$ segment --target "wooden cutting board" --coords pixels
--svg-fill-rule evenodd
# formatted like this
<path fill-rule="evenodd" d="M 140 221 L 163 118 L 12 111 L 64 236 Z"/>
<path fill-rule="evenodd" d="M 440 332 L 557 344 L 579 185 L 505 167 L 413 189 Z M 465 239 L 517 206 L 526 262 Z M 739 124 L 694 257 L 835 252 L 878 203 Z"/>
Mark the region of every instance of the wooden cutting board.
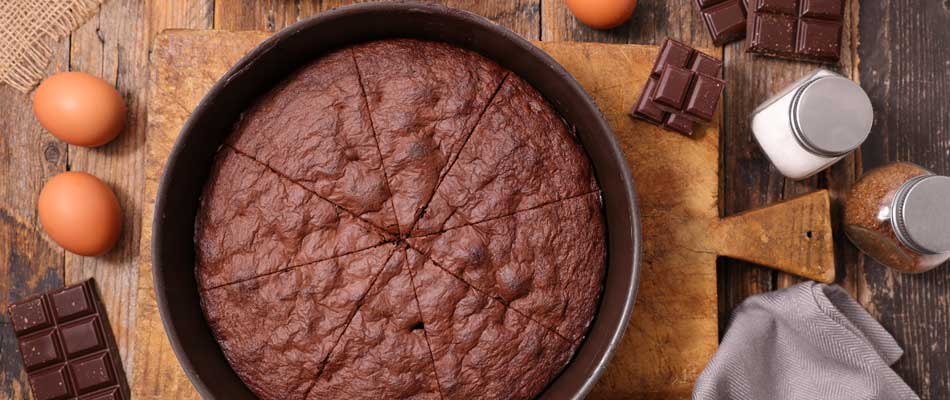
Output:
<path fill-rule="evenodd" d="M 659 50 L 654 46 L 566 43 L 537 43 L 570 71 L 594 98 L 612 126 L 623 147 L 636 182 L 644 235 L 640 285 L 635 311 L 621 347 L 590 398 L 620 399 L 639 398 L 688 398 L 695 380 L 716 349 L 718 340 L 716 258 L 721 255 L 750 261 L 825 282 L 833 281 L 834 265 L 828 193 L 821 191 L 766 208 L 722 219 L 719 214 L 719 117 L 691 139 L 627 117 Z M 143 218 L 134 357 L 133 394 L 136 399 L 198 398 L 174 356 L 163 329 L 155 301 L 151 269 L 151 223 L 157 189 L 164 162 L 186 118 L 215 81 L 246 52 L 271 34 L 262 32 L 168 31 L 158 36 L 151 54 L 147 133 L 146 204 Z"/>

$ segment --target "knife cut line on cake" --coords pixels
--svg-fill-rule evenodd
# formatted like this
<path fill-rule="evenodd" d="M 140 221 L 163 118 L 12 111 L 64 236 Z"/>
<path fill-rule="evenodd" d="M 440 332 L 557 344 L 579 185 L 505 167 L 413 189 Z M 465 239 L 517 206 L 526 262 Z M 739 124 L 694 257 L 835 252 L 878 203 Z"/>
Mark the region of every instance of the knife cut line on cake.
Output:
<path fill-rule="evenodd" d="M 603 192 L 599 189 L 563 198 L 541 203 L 528 208 L 522 209 L 476 222 L 470 222 L 466 220 L 464 224 L 443 229 L 436 232 L 429 233 L 418 235 L 411 235 L 409 238 L 419 239 L 444 234 L 444 233 L 477 225 L 516 216 L 536 210 L 547 206 L 556 205 L 579 198 Z"/>
<path fill-rule="evenodd" d="M 422 315 L 421 307 L 419 303 L 419 299 L 417 286 L 415 282 L 415 275 L 409 263 L 408 250 L 409 246 L 407 242 L 405 249 L 404 247 L 403 252 L 407 262 L 406 266 L 409 270 L 413 292 L 415 299 L 416 305 L 423 320 L 426 319 Z M 440 398 L 444 400 L 445 398 L 440 382 L 434 355 L 429 337 L 428 332 L 423 325 L 423 331 L 429 353 L 431 363 L 432 363 L 438 385 L 437 386 L 439 390 Z"/>
<path fill-rule="evenodd" d="M 240 150 L 231 144 L 225 143 L 221 147 L 227 147 L 236 153 L 251 160 L 264 167 L 271 172 L 277 175 L 281 178 L 303 189 L 324 201 L 331 204 L 355 218 L 367 224 L 385 237 L 391 238 L 392 234 L 385 229 L 357 214 L 347 208 L 342 206 L 336 202 L 325 197 L 295 180 L 275 169 L 268 164 Z"/>
<path fill-rule="evenodd" d="M 383 161 L 382 153 L 379 145 L 379 141 L 372 117 L 372 113 L 369 107 L 368 99 L 360 70 L 352 49 L 346 49 L 350 56 L 357 74 L 357 80 L 359 83 L 362 101 L 368 115 L 369 123 L 380 164 L 385 179 L 387 191 L 389 194 L 389 203 L 392 210 L 399 234 L 402 235 L 398 212 L 396 210 L 394 199 L 394 194 L 388 174 L 387 169 Z"/>
<path fill-rule="evenodd" d="M 506 308 L 511 310 L 516 313 L 540 326 L 550 333 L 554 334 L 564 340 L 573 344 L 579 343 L 587 336 L 583 336 L 576 341 L 568 339 L 554 329 L 536 320 L 532 317 L 513 307 L 506 301 L 502 298 L 491 294 L 484 291 L 448 269 L 433 259 L 421 249 L 419 249 L 407 242 L 407 247 L 423 256 L 426 260 L 430 261 L 437 267 L 443 271 L 484 296 L 500 303 Z"/>
<path fill-rule="evenodd" d="M 393 204 L 400 221 L 400 235 L 404 237 L 410 234 L 425 205 L 490 105 L 509 72 L 498 64 L 471 50 L 459 48 L 442 43 L 413 39 L 396 39 L 364 43 L 353 47 L 351 54 L 357 65 L 356 71 L 366 103 L 382 163 L 391 187 Z"/>
<path fill-rule="evenodd" d="M 320 369 L 313 378 L 304 398 L 309 399 L 326 371 L 327 367 L 336 354 L 353 321 L 367 303 L 371 294 L 378 294 L 387 288 L 385 286 L 376 288 L 380 276 L 385 273 L 393 260 L 398 254 L 402 254 L 402 261 L 395 272 L 397 276 L 404 271 L 409 276 L 412 290 L 412 301 L 415 305 L 416 312 L 422 320 L 422 314 L 412 277 L 412 270 L 409 264 L 406 252 L 407 244 L 402 244 L 395 247 L 395 248 L 374 277 L 372 282 L 362 296 L 354 310 L 331 349 L 322 361 Z M 429 343 L 427 334 L 423 325 L 423 333 L 429 358 L 428 362 L 436 379 L 435 386 L 439 390 L 440 398 L 444 398 L 438 378 L 438 373 Z M 374 289 L 379 289 L 374 293 Z"/>
<path fill-rule="evenodd" d="M 327 362 L 333 354 L 340 341 L 357 313 L 359 311 L 363 301 L 368 293 L 372 290 L 378 278 L 382 273 L 392 257 L 400 250 L 396 245 L 374 276 L 360 298 L 357 303 L 340 332 L 330 349 L 321 361 L 319 370 L 311 382 L 311 385 L 303 399 L 309 398 L 310 393 L 315 385 L 317 380 L 322 374 Z"/>
<path fill-rule="evenodd" d="M 368 247 L 350 251 L 326 258 L 299 264 L 290 265 L 277 270 L 241 279 L 226 283 L 213 286 L 207 288 L 199 289 L 200 292 L 206 292 L 251 281 L 262 278 L 291 271 L 295 269 L 301 268 L 315 264 L 335 260 L 359 253 L 376 249 L 383 246 L 394 245 L 398 242 L 395 240 L 387 241 Z"/>
<path fill-rule="evenodd" d="M 583 193 L 597 190 L 597 184 L 588 161 L 589 157 L 577 141 L 573 128 L 566 125 L 563 118 L 539 92 L 522 79 L 508 74 L 494 95 L 493 99 L 427 202 L 420 217 L 414 222 L 411 236 L 445 230 L 447 226 L 452 227 L 480 222 L 494 216 L 513 212 L 524 206 L 530 207 L 548 197 L 552 201 Z M 549 184 L 537 183 L 525 189 L 512 186 L 511 179 L 529 179 L 551 173 L 558 179 Z M 483 172 L 460 171 L 458 162 L 463 159 L 482 164 Z M 495 202 L 481 193 L 490 193 L 510 199 L 517 199 L 516 203 Z M 500 130 L 506 133 L 499 137 L 496 133 Z"/>
<path fill-rule="evenodd" d="M 460 146 L 458 151 L 454 155 L 442 172 L 440 172 L 440 176 L 438 182 L 429 196 L 428 200 L 424 203 L 423 207 L 419 209 L 418 214 L 415 218 L 409 229 L 410 237 L 418 222 L 425 214 L 430 204 L 448 173 L 454 166 L 460 155 L 465 148 L 473 134 L 483 119 L 485 114 L 492 104 L 511 74 L 510 72 L 506 72 L 504 76 L 496 88 L 494 92 L 479 115 L 476 122 Z"/>

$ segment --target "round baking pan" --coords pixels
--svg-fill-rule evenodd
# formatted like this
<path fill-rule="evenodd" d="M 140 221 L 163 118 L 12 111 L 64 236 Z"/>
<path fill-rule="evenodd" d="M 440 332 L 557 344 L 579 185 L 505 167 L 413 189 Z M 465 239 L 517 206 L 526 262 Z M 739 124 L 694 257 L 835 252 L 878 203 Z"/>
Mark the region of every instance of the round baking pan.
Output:
<path fill-rule="evenodd" d="M 638 281 L 640 249 L 640 231 L 633 182 L 622 152 L 605 118 L 576 80 L 548 55 L 518 35 L 482 17 L 442 6 L 410 3 L 377 3 L 351 6 L 330 11 L 288 27 L 256 47 L 215 84 L 188 119 L 167 161 L 157 196 L 152 244 L 156 295 L 165 330 L 185 372 L 204 399 L 254 399 L 253 395 L 229 366 L 202 313 L 195 274 L 194 225 L 202 189 L 216 153 L 245 107 L 297 68 L 327 52 L 360 42 L 397 37 L 406 37 L 442 41 L 476 51 L 518 74 L 543 94 L 575 129 L 590 158 L 603 193 L 607 225 L 607 271 L 602 299 L 588 335 L 565 370 L 542 392 L 541 399 L 582 398 L 588 393 L 606 367 L 623 334 L 632 312 Z"/>

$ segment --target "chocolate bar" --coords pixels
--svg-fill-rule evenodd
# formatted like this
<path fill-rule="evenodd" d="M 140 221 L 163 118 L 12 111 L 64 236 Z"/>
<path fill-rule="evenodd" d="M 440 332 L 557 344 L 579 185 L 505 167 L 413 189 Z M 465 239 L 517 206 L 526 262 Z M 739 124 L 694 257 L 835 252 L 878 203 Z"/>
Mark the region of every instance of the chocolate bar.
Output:
<path fill-rule="evenodd" d="M 714 44 L 719 46 L 745 38 L 746 34 L 747 17 L 747 13 L 744 0 L 694 0 L 699 9 L 704 22 L 713 39 Z"/>
<path fill-rule="evenodd" d="M 10 306 L 9 312 L 22 361 L 27 373 L 34 400 L 76 399 L 81 400 L 122 400 L 130 398 L 128 386 L 114 338 L 102 303 L 95 288 L 94 282 L 90 279 L 81 283 L 26 299 Z"/>
<path fill-rule="evenodd" d="M 711 122 L 726 82 L 718 78 L 722 70 L 722 62 L 675 40 L 666 39 L 637 102 L 629 114 L 635 117 L 686 135 L 692 135 L 695 121 Z"/>
<path fill-rule="evenodd" d="M 795 60 L 831 63 L 837 63 L 840 57 L 841 38 L 843 23 L 843 0 L 748 0 L 750 4 L 748 22 L 748 32 L 749 38 L 747 52 L 751 53 Z"/>

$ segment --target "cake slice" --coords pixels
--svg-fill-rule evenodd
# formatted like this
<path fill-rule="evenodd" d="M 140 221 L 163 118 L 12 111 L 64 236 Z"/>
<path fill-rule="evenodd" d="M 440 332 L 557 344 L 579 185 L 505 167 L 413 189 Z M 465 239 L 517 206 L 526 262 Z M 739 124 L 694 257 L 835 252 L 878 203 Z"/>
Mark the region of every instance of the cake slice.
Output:
<path fill-rule="evenodd" d="M 526 82 L 511 74 L 505 81 L 444 179 L 414 229 L 414 235 L 428 234 L 509 214 L 566 198 L 596 191 L 597 187 L 587 156 L 568 127 L 546 100 Z"/>
<path fill-rule="evenodd" d="M 572 355 L 572 344 L 559 336 L 475 289 L 437 266 L 418 252 L 411 249 L 407 251 L 425 330 L 433 356 L 442 394 L 447 399 L 527 399 L 536 397 L 565 366 Z"/>
<path fill-rule="evenodd" d="M 592 193 L 515 214 L 511 216 L 453 229 L 431 236 L 409 239 L 409 243 L 428 254 L 431 259 L 463 280 L 573 342 L 582 339 L 596 311 L 603 283 L 605 259 L 605 233 L 599 193 Z"/>
<path fill-rule="evenodd" d="M 260 99 L 243 114 L 228 142 L 239 151 L 252 157 L 324 198 L 383 229 L 392 233 L 398 233 L 398 224 L 393 210 L 390 192 L 375 140 L 369 115 L 359 82 L 358 73 L 350 50 L 346 49 L 329 54 L 300 69 Z"/>
<path fill-rule="evenodd" d="M 397 249 L 377 279 L 331 354 L 328 361 L 307 397 L 309 399 L 365 399 L 369 400 L 390 399 L 440 399 L 440 395 L 433 361 L 423 328 L 423 323 L 413 289 L 404 251 Z"/>
<path fill-rule="evenodd" d="M 397 39 L 367 43 L 354 47 L 353 52 L 356 60 L 392 193 L 401 232 L 406 234 L 419 216 L 424 205 L 432 196 L 437 184 L 471 132 L 507 73 L 495 63 L 475 53 L 443 43 L 408 39 Z"/>
<path fill-rule="evenodd" d="M 205 291 L 202 295 L 202 306 L 209 324 L 232 368 L 251 390 L 262 400 L 291 400 L 304 399 L 332 349 L 345 330 L 358 305 L 393 252 L 395 245 L 383 245 L 360 252 Z"/>
<path fill-rule="evenodd" d="M 369 224 L 275 173 L 255 161 L 224 146 L 217 156 L 202 196 L 195 227 L 196 273 L 200 288 L 207 289 L 275 272 L 288 267 L 314 262 L 376 246 L 388 239 L 385 235 Z"/>

